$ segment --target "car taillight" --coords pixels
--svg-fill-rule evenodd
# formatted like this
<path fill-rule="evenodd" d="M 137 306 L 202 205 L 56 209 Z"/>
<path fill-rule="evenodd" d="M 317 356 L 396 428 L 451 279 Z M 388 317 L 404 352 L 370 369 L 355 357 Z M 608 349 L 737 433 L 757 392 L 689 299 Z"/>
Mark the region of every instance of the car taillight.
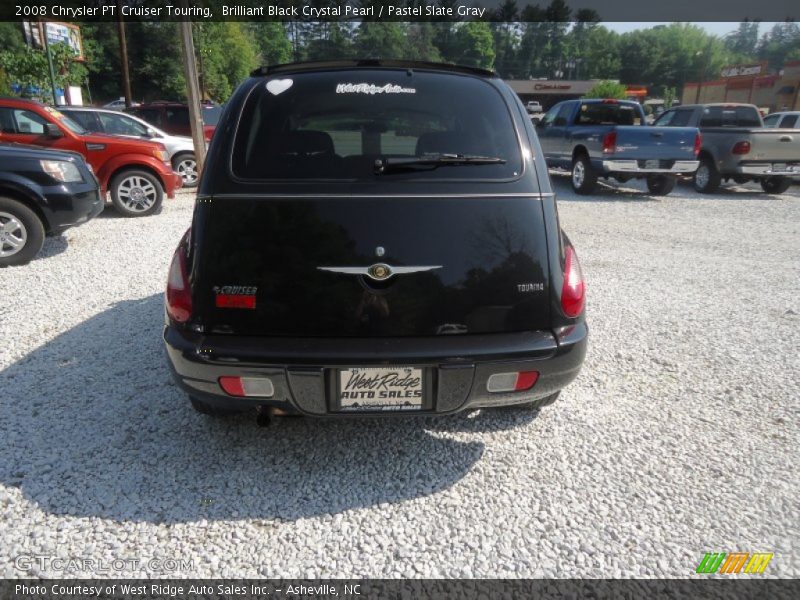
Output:
<path fill-rule="evenodd" d="M 702 143 L 702 137 L 699 131 L 696 135 L 694 143 L 694 156 L 696 157 L 698 156 L 701 149 Z"/>
<path fill-rule="evenodd" d="M 732 153 L 736 155 L 744 155 L 749 153 L 751 149 L 750 141 L 740 141 L 733 146 Z"/>
<path fill-rule="evenodd" d="M 520 372 L 497 373 L 490 376 L 487 382 L 487 390 L 491 393 L 497 393 L 519 391 L 525 391 L 531 389 L 537 381 L 540 373 L 536 371 L 524 371 Z"/>
<path fill-rule="evenodd" d="M 192 310 L 192 303 L 186 260 L 186 252 L 189 230 L 184 235 L 173 256 L 169 271 L 166 292 L 166 309 L 168 314 L 174 321 L 182 323 L 189 320 Z"/>
<path fill-rule="evenodd" d="M 605 134 L 602 141 L 602 152 L 605 154 L 611 154 L 616 151 L 616 147 L 617 135 L 616 131 L 612 131 Z"/>
<path fill-rule="evenodd" d="M 565 255 L 564 278 L 561 299 L 562 310 L 566 316 L 571 318 L 578 317 L 583 311 L 585 300 L 585 285 L 581 269 L 578 260 L 577 255 L 572 246 L 567 246 Z"/>

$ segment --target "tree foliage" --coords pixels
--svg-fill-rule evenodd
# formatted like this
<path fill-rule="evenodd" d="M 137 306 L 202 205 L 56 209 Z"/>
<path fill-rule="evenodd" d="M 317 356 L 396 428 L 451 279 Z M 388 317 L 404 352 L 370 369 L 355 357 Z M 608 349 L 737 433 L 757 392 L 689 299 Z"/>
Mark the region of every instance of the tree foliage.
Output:
<path fill-rule="evenodd" d="M 600 81 L 594 85 L 586 92 L 585 97 L 589 98 L 620 99 L 626 98 L 627 91 L 627 87 L 623 84 L 613 81 Z"/>
<path fill-rule="evenodd" d="M 680 90 L 687 81 L 715 79 L 723 65 L 744 62 L 768 61 L 772 70 L 780 69 L 786 61 L 800 59 L 800 26 L 792 22 L 778 23 L 760 34 L 758 22 L 742 22 L 736 31 L 720 38 L 693 24 L 675 23 L 619 34 L 604 26 L 593 9 L 572 10 L 565 0 L 545 0 L 536 4 L 525 0 L 502 0 L 484 21 L 420 21 L 409 23 L 378 21 L 203 22 L 194 24 L 195 44 L 205 96 L 222 102 L 255 65 L 308 60 L 378 57 L 453 62 L 495 69 L 503 78 L 607 79 L 648 86 L 653 94 L 663 94 L 667 89 Z M 131 81 L 135 100 L 184 100 L 186 92 L 176 23 L 128 21 L 126 25 Z M 120 51 L 116 23 L 81 23 L 91 97 L 103 101 L 122 96 Z M 8 89 L 9 84 L 35 81 L 46 84 L 47 72 L 38 56 L 26 48 L 19 25 L 4 22 L 0 24 L 0 51 L 5 57 L 3 63 L 14 69 L 0 71 L 0 89 Z M 76 82 L 83 80 L 85 67 L 65 56 L 58 73 Z M 315 7 L 335 6 L 343 0 L 308 0 Z M 438 6 L 455 9 L 463 0 L 438 0 Z M 360 6 L 378 6 L 387 0 L 359 0 Z M 400 0 L 411 7 L 423 0 Z"/>

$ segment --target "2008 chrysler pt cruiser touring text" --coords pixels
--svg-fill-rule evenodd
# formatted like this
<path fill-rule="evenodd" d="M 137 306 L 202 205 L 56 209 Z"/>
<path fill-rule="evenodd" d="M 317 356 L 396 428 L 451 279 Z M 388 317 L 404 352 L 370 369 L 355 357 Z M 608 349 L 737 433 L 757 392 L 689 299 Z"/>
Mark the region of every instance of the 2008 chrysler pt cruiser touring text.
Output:
<path fill-rule="evenodd" d="M 559 224 L 555 199 L 533 126 L 515 93 L 490 71 L 436 64 L 370 60 L 284 65 L 259 69 L 236 90 L 226 107 L 210 147 L 191 226 L 174 254 L 167 282 L 165 342 L 174 376 L 200 413 L 221 414 L 257 407 L 267 414 L 275 410 L 312 416 L 442 414 L 473 408 L 520 404 L 537 407 L 549 404 L 578 373 L 586 352 L 587 328 L 584 316 L 584 284 L 576 253 Z"/>

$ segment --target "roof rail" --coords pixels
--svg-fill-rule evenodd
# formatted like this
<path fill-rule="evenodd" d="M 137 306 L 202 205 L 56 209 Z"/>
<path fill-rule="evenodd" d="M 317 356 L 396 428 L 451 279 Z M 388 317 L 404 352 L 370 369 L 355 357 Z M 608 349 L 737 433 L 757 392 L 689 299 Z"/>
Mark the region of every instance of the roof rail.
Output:
<path fill-rule="evenodd" d="M 361 67 L 365 68 L 376 67 L 446 71 L 476 75 L 487 77 L 498 77 L 497 73 L 491 70 L 468 66 L 444 63 L 407 60 L 383 59 L 372 58 L 368 59 L 337 60 L 327 61 L 310 61 L 289 63 L 259 67 L 251 72 L 251 77 L 259 77 L 287 71 L 293 72 Z"/>

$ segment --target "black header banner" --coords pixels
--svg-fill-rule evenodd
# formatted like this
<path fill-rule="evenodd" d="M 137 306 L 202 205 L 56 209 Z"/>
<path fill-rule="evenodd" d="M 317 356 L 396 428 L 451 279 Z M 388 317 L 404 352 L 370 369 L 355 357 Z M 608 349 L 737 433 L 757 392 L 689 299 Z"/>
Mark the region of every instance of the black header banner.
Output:
<path fill-rule="evenodd" d="M 446 599 L 461 600 L 528 599 L 545 600 L 590 598 L 594 600 L 690 600 L 788 600 L 800 597 L 800 582 L 796 580 L 781 580 L 756 578 L 738 579 L 697 579 L 687 580 L 425 580 L 186 580 L 176 579 L 154 580 L 0 580 L 0 599 L 7 600 L 263 600 L 315 599 L 322 600 L 405 600 Z"/>
<path fill-rule="evenodd" d="M 354 21 L 467 21 L 471 20 L 510 21 L 502 9 L 503 0 L 174 0 L 3 0 L 0 4 L 0 20 L 115 21 L 122 19 L 128 21 L 318 21 L 331 20 Z M 606 22 L 735 22 L 756 20 L 769 22 L 795 20 L 800 16 L 800 2 L 793 0 L 678 0 L 647 2 L 640 0 L 517 0 L 515 21 L 567 21 L 595 19 Z"/>

